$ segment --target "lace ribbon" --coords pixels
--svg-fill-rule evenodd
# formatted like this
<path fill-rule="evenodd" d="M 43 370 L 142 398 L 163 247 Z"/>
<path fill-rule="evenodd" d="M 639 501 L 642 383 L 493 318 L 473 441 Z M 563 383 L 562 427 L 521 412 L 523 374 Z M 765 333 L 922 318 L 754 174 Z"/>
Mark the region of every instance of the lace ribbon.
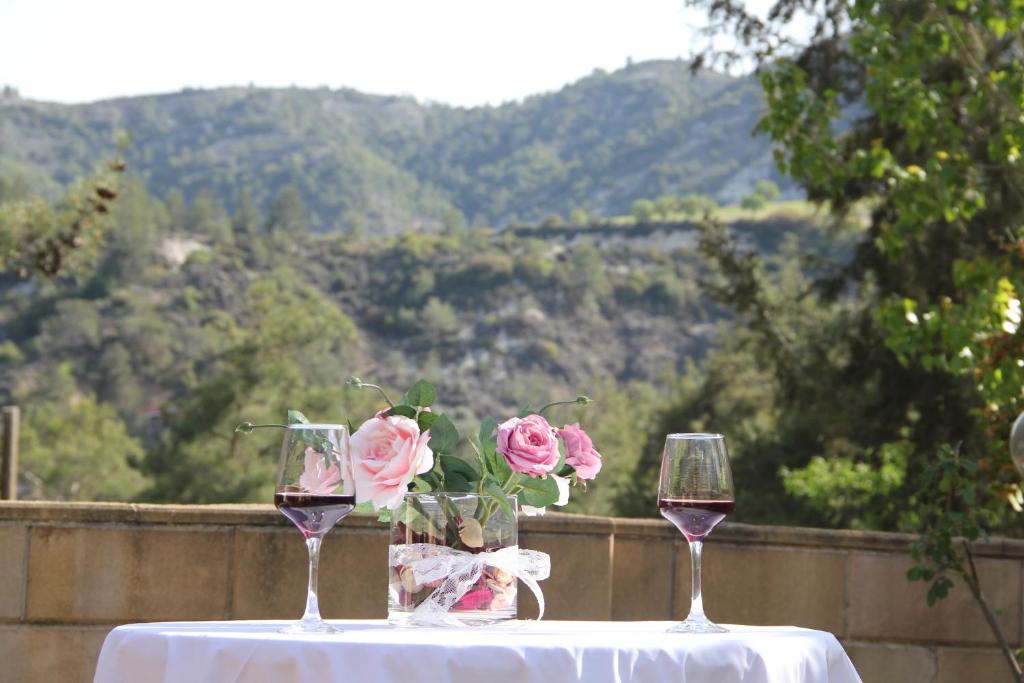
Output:
<path fill-rule="evenodd" d="M 389 563 L 391 567 L 402 567 L 411 570 L 416 584 L 420 586 L 440 581 L 440 585 L 414 610 L 413 617 L 419 623 L 442 625 L 458 624 L 448 614 L 452 607 L 465 596 L 481 577 L 485 567 L 500 569 L 522 581 L 533 593 L 539 605 L 538 621 L 543 617 L 545 604 L 543 594 L 537 582 L 548 578 L 550 571 L 550 559 L 547 554 L 512 546 L 493 551 L 473 553 L 433 544 L 404 544 L 389 546 Z"/>

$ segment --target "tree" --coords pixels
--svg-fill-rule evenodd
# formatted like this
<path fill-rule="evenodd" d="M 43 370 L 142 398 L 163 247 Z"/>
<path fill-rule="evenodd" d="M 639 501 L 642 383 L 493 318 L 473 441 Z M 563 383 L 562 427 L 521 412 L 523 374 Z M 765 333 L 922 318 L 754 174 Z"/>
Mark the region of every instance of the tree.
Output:
<path fill-rule="evenodd" d="M 769 202 L 776 200 L 780 194 L 779 186 L 774 182 L 769 180 L 761 180 L 755 186 L 755 192 Z"/>
<path fill-rule="evenodd" d="M 166 193 L 164 197 L 164 203 L 168 214 L 169 226 L 172 231 L 181 231 L 186 229 L 189 223 L 188 208 L 186 204 L 184 195 L 178 188 L 172 187 Z"/>
<path fill-rule="evenodd" d="M 210 190 L 203 190 L 196 197 L 187 213 L 187 230 L 191 233 L 208 236 L 216 243 L 229 244 L 233 242 L 232 223 L 226 211 Z"/>
<path fill-rule="evenodd" d="M 278 193 L 268 212 L 267 232 L 279 239 L 285 240 L 298 237 L 307 233 L 309 228 L 305 210 L 301 197 L 297 189 L 292 186 L 285 186 Z"/>
<path fill-rule="evenodd" d="M 762 195 L 756 192 L 744 196 L 741 200 L 741 207 L 748 210 L 758 210 L 764 207 L 767 201 Z"/>
<path fill-rule="evenodd" d="M 656 212 L 656 208 L 653 202 L 647 199 L 638 199 L 633 202 L 631 213 L 637 223 L 643 223 L 650 222 L 654 217 Z"/>
<path fill-rule="evenodd" d="M 52 500 L 134 500 L 146 485 L 146 477 L 137 469 L 143 455 L 141 443 L 130 435 L 112 407 L 96 403 L 93 396 L 81 396 L 62 392 L 61 396 L 42 402 L 35 402 L 27 408 L 21 436 L 21 485 L 29 491 L 25 497 Z M 65 378 L 61 384 L 67 389 L 73 386 L 68 365 L 61 370 Z"/>
<path fill-rule="evenodd" d="M 717 203 L 712 199 L 703 195 L 691 194 L 683 197 L 677 201 L 677 206 L 679 211 L 688 216 L 702 216 L 713 211 L 718 208 Z"/>
<path fill-rule="evenodd" d="M 449 304 L 433 296 L 428 299 L 421 312 L 421 321 L 424 333 L 434 338 L 446 338 L 456 333 L 460 328 L 460 323 L 454 308 Z"/>
<path fill-rule="evenodd" d="M 102 271 L 122 281 L 138 282 L 144 278 L 147 270 L 156 260 L 161 229 L 170 221 L 161 202 L 149 195 L 143 182 L 136 178 L 128 178 L 124 183 L 114 216 L 114 221 L 107 234 L 105 242 Z"/>
<path fill-rule="evenodd" d="M 232 228 L 236 236 L 250 239 L 258 234 L 263 223 L 259 208 L 253 198 L 251 193 L 247 188 L 243 188 L 238 198 L 237 208 L 231 219 Z"/>
<path fill-rule="evenodd" d="M 899 524 L 923 532 L 909 578 L 930 581 L 929 601 L 943 597 L 959 576 L 989 617 L 968 547 L 952 543 L 957 534 L 971 539 L 990 530 L 1010 531 L 1021 490 L 1008 456 L 1009 422 L 1022 410 L 1023 371 L 1013 359 L 1022 357 L 1019 292 L 1024 285 L 1024 166 L 1020 163 L 1024 140 L 1024 29 L 1024 5 L 1000 0 L 866 1 L 825 0 L 808 4 L 793 0 L 776 0 L 764 22 L 731 0 L 699 0 L 715 26 L 729 28 L 758 61 L 769 110 L 759 125 L 779 147 L 775 155 L 781 169 L 803 185 L 812 199 L 826 203 L 837 217 L 863 205 L 870 209 L 870 226 L 859 241 L 851 262 L 815 284 L 827 301 L 853 291 L 859 301 L 846 329 L 828 341 L 831 348 L 870 351 L 878 365 L 868 369 L 854 355 L 847 363 L 850 373 L 827 373 L 833 392 L 845 385 L 878 392 L 881 386 L 893 389 L 886 414 L 903 416 L 887 430 L 843 454 L 813 462 L 791 481 L 795 492 L 813 493 L 812 481 L 837 488 L 856 464 L 876 473 L 894 466 L 904 478 L 894 493 L 907 502 Z M 814 10 L 810 43 L 796 50 L 784 26 L 808 6 Z M 733 302 L 750 311 L 770 311 L 756 290 L 734 291 Z M 1024 677 L 995 620 L 989 618 L 1018 680 Z M 807 401 L 790 396 L 783 410 L 798 411 Z M 744 267 L 735 274 L 749 283 L 756 268 Z M 728 266 L 730 250 L 721 249 L 718 262 Z M 885 368 L 885 384 L 865 382 L 879 379 L 877 369 Z M 777 359 L 776 370 L 786 377 L 785 362 Z"/>

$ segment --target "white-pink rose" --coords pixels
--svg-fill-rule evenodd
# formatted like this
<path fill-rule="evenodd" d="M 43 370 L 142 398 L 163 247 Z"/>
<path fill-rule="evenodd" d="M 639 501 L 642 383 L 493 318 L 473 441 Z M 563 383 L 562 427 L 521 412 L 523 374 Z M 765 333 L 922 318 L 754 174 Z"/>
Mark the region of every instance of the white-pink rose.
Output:
<path fill-rule="evenodd" d="M 433 469 L 433 453 L 428 446 L 429 432 L 421 434 L 417 422 L 407 417 L 394 415 L 387 417 L 373 417 L 362 424 L 350 439 L 357 503 L 370 501 L 376 509 L 386 508 L 394 509 L 399 506 L 414 477 Z"/>
<path fill-rule="evenodd" d="M 591 439 L 580 427 L 578 423 L 566 425 L 558 432 L 564 443 L 566 454 L 566 463 L 574 469 L 580 480 L 593 480 L 602 468 L 602 456 L 594 449 Z"/>
<path fill-rule="evenodd" d="M 312 448 L 306 447 L 304 454 L 304 470 L 299 479 L 299 484 L 303 490 L 316 495 L 327 495 L 333 493 L 342 479 L 341 473 L 337 463 L 332 463 L 328 468 L 326 464 L 324 455 Z"/>
<path fill-rule="evenodd" d="M 513 471 L 527 474 L 533 477 L 548 474 L 556 465 L 560 457 L 557 438 L 550 424 L 541 415 L 530 415 L 524 418 L 512 418 L 498 426 L 497 441 L 497 451 L 501 453 Z"/>

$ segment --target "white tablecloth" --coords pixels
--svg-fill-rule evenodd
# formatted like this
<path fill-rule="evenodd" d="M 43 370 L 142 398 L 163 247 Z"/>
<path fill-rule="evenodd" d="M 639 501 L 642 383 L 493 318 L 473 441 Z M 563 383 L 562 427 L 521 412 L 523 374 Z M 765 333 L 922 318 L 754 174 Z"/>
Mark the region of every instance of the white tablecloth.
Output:
<path fill-rule="evenodd" d="M 701 635 L 664 633 L 670 622 L 514 622 L 492 627 L 454 629 L 394 628 L 381 621 L 331 621 L 345 632 L 331 635 L 290 635 L 275 633 L 285 622 L 238 621 L 142 624 L 117 627 L 107 636 L 99 660 L 94 683 L 148 682 L 194 683 L 203 681 L 233 683 L 322 681 L 368 683 L 476 683 L 585 681 L 589 683 L 615 683 L 627 681 L 687 683 L 860 683 L 859 677 L 838 641 L 829 633 L 792 627 L 730 626 L 727 634 Z"/>

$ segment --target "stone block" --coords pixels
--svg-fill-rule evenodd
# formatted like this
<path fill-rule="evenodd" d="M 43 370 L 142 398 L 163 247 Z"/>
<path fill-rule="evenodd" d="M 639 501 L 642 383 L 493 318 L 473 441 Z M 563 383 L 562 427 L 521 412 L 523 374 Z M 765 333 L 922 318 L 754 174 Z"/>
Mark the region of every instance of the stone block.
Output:
<path fill-rule="evenodd" d="M 970 593 L 962 583 L 957 583 L 946 598 L 929 607 L 926 601 L 927 585 L 923 582 L 908 582 L 906 572 L 911 565 L 910 556 L 854 552 L 850 554 L 847 575 L 847 627 L 850 638 L 960 644 L 994 644 L 995 640 L 985 619 Z M 1021 600 L 1021 570 L 1019 561 L 981 558 L 976 560 L 982 589 L 999 619 L 1007 638 L 1015 644 L 1020 638 Z"/>
<path fill-rule="evenodd" d="M 212 620 L 225 618 L 231 531 L 200 529 L 177 530 L 160 527 L 33 527 L 30 531 L 26 615 L 29 620 L 69 623 L 153 621 L 170 620 Z"/>
<path fill-rule="evenodd" d="M 21 526 L 0 526 L 0 619 L 18 620 L 22 615 L 22 610 L 25 586 L 25 570 L 27 527 Z"/>
<path fill-rule="evenodd" d="M 614 538 L 613 557 L 612 620 L 670 620 L 672 616 L 673 571 L 676 549 L 673 541 L 654 537 L 618 537 Z"/>
<path fill-rule="evenodd" d="M 79 627 L 8 625 L 0 628 L 0 683 L 50 683 L 57 681 L 64 683 L 88 683 L 92 681 L 101 646 L 111 627 L 85 628 Z"/>
<path fill-rule="evenodd" d="M 962 683 L 966 681 L 1012 681 L 1011 669 L 1005 657 L 1000 650 L 993 648 L 989 649 L 957 648 L 939 648 L 938 653 L 938 672 L 936 683 Z"/>
<path fill-rule="evenodd" d="M 917 646 L 856 643 L 845 643 L 845 649 L 864 683 L 931 683 L 935 680 L 936 666 L 935 655 L 929 649 Z M 973 679 L 978 681 L 991 679 Z"/>
<path fill-rule="evenodd" d="M 603 534 L 560 534 L 520 532 L 520 547 L 547 553 L 551 558 L 551 577 L 540 583 L 546 602 L 545 618 L 568 620 L 608 620 L 611 616 L 612 574 L 612 536 Z M 532 593 L 520 583 L 518 604 L 520 618 L 534 618 L 538 612 Z"/>
<path fill-rule="evenodd" d="M 711 620 L 726 623 L 760 625 L 792 625 L 829 631 L 841 637 L 843 633 L 844 583 L 844 554 L 824 551 L 760 547 L 754 548 L 715 544 L 712 540 L 703 547 L 703 589 L 705 611 Z M 677 552 L 674 618 L 683 619 L 689 611 L 691 587 L 690 569 L 691 561 L 688 545 L 680 541 Z"/>
<path fill-rule="evenodd" d="M 304 609 L 308 575 L 308 554 L 302 535 L 295 529 L 250 529 L 238 529 L 235 542 L 231 616 L 237 619 L 298 619 Z M 383 529 L 346 529 L 343 522 L 324 538 L 319 569 L 319 597 L 322 617 L 327 618 L 385 618 L 387 609 L 387 536 Z"/>

